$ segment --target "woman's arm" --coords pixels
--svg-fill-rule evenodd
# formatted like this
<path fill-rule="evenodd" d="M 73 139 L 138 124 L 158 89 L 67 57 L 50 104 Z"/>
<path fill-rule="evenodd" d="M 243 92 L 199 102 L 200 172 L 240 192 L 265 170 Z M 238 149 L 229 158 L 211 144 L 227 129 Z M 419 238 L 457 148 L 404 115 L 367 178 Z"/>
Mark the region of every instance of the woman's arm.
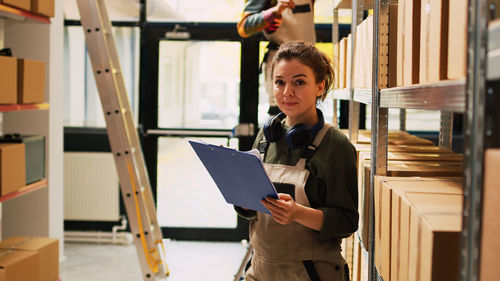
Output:
<path fill-rule="evenodd" d="M 271 213 L 274 220 L 278 223 L 285 225 L 295 221 L 300 224 L 313 230 L 320 231 L 323 225 L 324 216 L 323 211 L 316 209 L 304 206 L 295 202 L 289 194 L 279 193 L 278 195 L 279 199 L 268 197 L 261 201 L 264 205 Z"/>
<path fill-rule="evenodd" d="M 237 31 L 241 37 L 248 37 L 264 30 L 271 32 L 277 29 L 280 24 L 281 13 L 286 9 L 293 9 L 295 6 L 293 0 L 278 0 L 278 3 L 274 6 L 270 8 L 269 0 L 247 0 L 242 17 L 237 25 Z"/>

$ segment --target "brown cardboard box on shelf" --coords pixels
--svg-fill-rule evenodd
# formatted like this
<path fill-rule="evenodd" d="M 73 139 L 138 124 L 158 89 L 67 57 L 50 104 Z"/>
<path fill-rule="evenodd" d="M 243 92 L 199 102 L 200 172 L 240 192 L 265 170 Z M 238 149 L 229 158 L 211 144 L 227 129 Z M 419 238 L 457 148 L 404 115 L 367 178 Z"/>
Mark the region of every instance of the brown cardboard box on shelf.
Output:
<path fill-rule="evenodd" d="M 12 57 L 0 56 L 0 104 L 17 104 L 17 59 Z"/>
<path fill-rule="evenodd" d="M 409 281 L 442 281 L 440 280 L 458 281 L 460 250 L 460 236 L 462 229 L 463 194 L 443 194 L 406 193 L 404 202 L 408 202 L 411 206 L 409 258 Z"/>
<path fill-rule="evenodd" d="M 31 11 L 35 12 L 35 13 L 50 17 L 54 17 L 54 0 L 31 0 Z"/>
<path fill-rule="evenodd" d="M 352 84 L 351 78 L 352 60 L 352 34 L 350 34 L 347 36 L 346 47 L 346 70 L 345 74 L 346 78 L 345 83 L 345 88 L 350 88 Z"/>
<path fill-rule="evenodd" d="M 340 54 L 339 50 L 340 46 L 340 42 L 338 42 L 334 44 L 333 49 L 333 56 L 332 61 L 334 72 L 334 79 L 335 79 L 333 87 L 334 89 L 338 89 L 339 87 L 339 70 Z"/>
<path fill-rule="evenodd" d="M 449 18 L 448 55 L 447 64 L 448 62 L 447 73 L 448 71 L 447 79 L 458 79 L 465 78 L 466 74 L 467 46 L 467 22 L 468 0 L 451 0 L 449 3 Z"/>
<path fill-rule="evenodd" d="M 361 259 L 361 254 L 362 248 L 360 244 L 360 242 L 356 233 L 353 235 L 354 239 L 353 262 L 352 275 L 352 280 L 355 281 L 360 281 Z"/>
<path fill-rule="evenodd" d="M 0 249 L 0 267 L 5 271 L 6 279 L 8 281 L 40 281 L 38 274 L 39 269 L 38 258 L 38 253 L 29 251 L 22 251 L 6 249 Z"/>
<path fill-rule="evenodd" d="M 485 153 L 483 197 L 482 221 L 481 242 L 481 254 L 480 258 L 481 262 L 480 267 L 480 281 L 490 281 L 497 280 L 500 275 L 500 267 L 497 266 L 498 260 L 498 254 L 500 251 L 500 228 L 500 224 L 498 224 L 498 218 L 500 202 L 500 175 L 498 172 L 498 167 L 500 167 L 500 149 L 487 149 Z"/>
<path fill-rule="evenodd" d="M 45 62 L 32 60 L 22 59 L 18 59 L 18 104 L 43 103 L 45 100 Z"/>
<path fill-rule="evenodd" d="M 398 49 L 398 5 L 391 3 L 389 9 L 389 31 L 388 38 L 389 42 L 388 57 L 388 88 L 395 87 L 398 85 L 398 76 L 397 78 L 398 72 L 398 53 L 397 55 Z"/>
<path fill-rule="evenodd" d="M 364 73 L 365 75 L 365 87 L 371 89 L 372 87 L 372 74 L 373 56 L 372 58 L 373 50 L 373 16 L 369 15 L 366 20 L 367 22 L 366 40 L 367 44 L 367 51 L 364 53 L 365 57 L 366 65 Z"/>
<path fill-rule="evenodd" d="M 38 253 L 37 256 L 39 267 L 39 271 L 38 273 L 40 281 L 53 281 L 59 279 L 59 244 L 58 239 L 54 239 L 46 237 L 37 237 L 17 236 L 15 237 L 11 237 L 0 242 L 0 249 L 10 249 L 34 252 Z"/>
<path fill-rule="evenodd" d="M 407 193 L 446 194 L 463 194 L 463 178 L 459 177 L 441 178 L 401 177 L 394 177 L 376 176 L 374 185 L 375 191 L 375 212 L 376 216 L 375 233 L 375 242 L 379 255 L 376 251 L 375 260 L 378 269 L 384 280 L 399 280 L 398 277 L 400 265 L 400 197 Z"/>
<path fill-rule="evenodd" d="M 389 132 L 388 137 L 388 144 L 399 145 L 430 145 L 430 146 L 434 145 L 432 141 L 425 139 L 403 132 L 393 131 L 395 132 Z M 357 143 L 371 143 L 371 136 L 370 132 L 360 131 Z"/>
<path fill-rule="evenodd" d="M 463 162 L 441 162 L 419 161 L 388 161 L 387 172 L 387 176 L 394 177 L 420 177 L 421 180 L 434 177 L 460 177 L 463 173 Z M 359 233 L 364 244 L 368 245 L 369 225 L 369 210 L 370 206 L 369 202 L 371 178 L 370 177 L 370 171 L 371 169 L 369 160 L 363 160 L 358 168 L 358 212 L 360 216 L 359 221 Z M 381 194 L 374 194 L 375 198 L 379 198 Z M 389 271 L 386 271 L 386 275 L 384 277 L 389 275 Z M 375 248 L 381 245 L 376 243 Z M 375 201 L 376 205 L 379 202 Z"/>
<path fill-rule="evenodd" d="M 388 162 L 387 171 L 389 176 L 419 176 L 423 177 L 448 176 L 458 176 L 462 175 L 463 155 L 450 153 L 416 153 L 394 152 L 389 152 L 387 156 Z M 371 151 L 358 151 L 358 211 L 360 215 L 359 228 L 360 237 L 364 244 L 368 244 L 368 211 L 370 207 L 368 197 L 369 199 L 370 175 L 370 167 Z"/>
<path fill-rule="evenodd" d="M 421 14 L 420 47 L 420 83 L 428 83 L 435 82 L 447 79 L 448 55 L 448 32 L 449 0 L 421 0 Z M 455 41 L 452 43 L 455 45 Z"/>
<path fill-rule="evenodd" d="M 345 37 L 340 40 L 339 47 L 339 81 L 338 85 L 339 89 L 343 89 L 346 88 L 346 73 L 347 53 L 347 38 Z"/>
<path fill-rule="evenodd" d="M 404 18 L 405 13 L 405 9 L 406 1 L 402 0 L 398 2 L 398 7 L 397 28 L 397 57 L 396 66 L 397 70 L 396 77 L 396 82 L 397 86 L 404 86 L 404 54 L 405 48 L 404 50 L 405 35 L 404 30 L 405 32 L 405 16 Z M 390 31 L 391 33 L 391 28 Z"/>
<path fill-rule="evenodd" d="M 388 145 L 388 152 L 396 152 L 419 153 L 455 153 L 449 149 L 444 147 L 424 145 Z M 358 144 L 353 144 L 356 150 L 358 158 L 360 152 L 371 152 L 371 144 L 357 143 Z"/>
<path fill-rule="evenodd" d="M 25 147 L 24 143 L 0 143 L 0 196 L 2 196 L 15 191 L 25 186 L 26 175 L 25 158 Z"/>
<path fill-rule="evenodd" d="M 404 41 L 403 46 L 404 50 L 403 57 L 403 76 L 404 74 L 403 85 L 410 85 L 419 83 L 420 55 L 420 18 L 421 0 L 403 0 L 398 3 L 404 2 L 404 28 Z"/>
<path fill-rule="evenodd" d="M 0 0 L 0 3 L 2 3 L 19 8 L 25 10 L 29 11 L 31 7 L 31 0 Z"/>

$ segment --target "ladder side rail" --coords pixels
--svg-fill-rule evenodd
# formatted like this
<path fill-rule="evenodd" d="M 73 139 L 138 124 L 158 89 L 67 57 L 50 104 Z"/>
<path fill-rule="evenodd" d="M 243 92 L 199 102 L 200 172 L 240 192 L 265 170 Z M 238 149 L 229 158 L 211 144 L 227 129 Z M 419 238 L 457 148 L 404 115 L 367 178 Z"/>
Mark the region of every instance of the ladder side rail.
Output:
<path fill-rule="evenodd" d="M 131 227 L 140 239 L 139 230 L 139 222 L 135 220 L 141 214 L 149 217 L 147 207 L 141 195 L 141 189 L 145 189 L 138 181 L 136 162 L 131 152 L 140 148 L 135 149 L 130 146 L 130 139 L 126 132 L 131 131 L 136 133 L 136 130 L 130 130 L 126 125 L 126 121 L 123 117 L 123 108 L 118 99 L 117 86 L 120 82 L 115 80 L 113 75 L 109 75 L 109 71 L 113 69 L 110 63 L 102 53 L 103 49 L 108 55 L 113 53 L 105 43 L 111 41 L 97 37 L 112 31 L 102 26 L 103 20 L 99 16 L 106 18 L 106 11 L 98 8 L 91 3 L 79 1 L 80 9 L 82 16 L 82 26 L 84 26 L 88 50 L 91 58 L 104 112 L 107 117 L 106 121 L 108 129 L 108 134 L 115 161 L 120 178 L 122 192 L 125 202 L 129 202 L 127 210 Z M 149 223 L 151 218 L 145 217 L 142 222 L 147 250 L 140 242 L 136 242 L 136 248 L 140 257 L 141 267 L 146 276 L 154 276 L 154 273 L 148 269 L 148 265 L 141 255 L 141 249 L 148 251 L 155 248 L 155 244 L 147 234 L 151 228 Z M 126 101 L 125 108 L 128 104 L 128 99 L 121 99 Z M 130 110 L 125 110 L 125 115 L 129 114 Z M 123 143 L 124 140 L 129 140 L 128 144 Z M 103 69 L 108 69 L 108 73 L 103 71 Z M 134 186 L 136 191 L 134 196 Z M 132 208 L 135 204 L 137 208 Z M 89 6 L 81 6 L 87 4 Z M 121 83 L 123 86 L 123 79 Z"/>
<path fill-rule="evenodd" d="M 133 122 L 131 108 L 124 82 L 117 52 L 108 52 L 110 57 L 112 74 L 115 76 L 115 84 L 118 91 L 118 101 L 120 105 L 120 108 L 125 109 L 124 116 L 129 139 L 131 144 L 134 149 L 131 150 L 134 156 L 136 170 L 139 174 L 139 185 L 143 193 L 142 195 L 145 200 L 147 212 L 146 211 L 147 220 L 151 222 L 151 225 L 158 226 L 159 224 L 157 220 L 156 208 L 151 190 L 151 185 L 146 168 L 144 157 L 140 148 L 139 136 Z M 117 50 L 116 45 L 112 33 L 112 28 L 106 12 L 102 12 L 101 17 L 104 30 L 104 34 L 109 50 Z M 162 239 L 162 235 L 160 227 L 155 227 L 149 231 L 152 232 L 156 241 Z M 103 1 L 99 0 L 97 3 L 99 11 L 105 11 L 105 5 Z"/>

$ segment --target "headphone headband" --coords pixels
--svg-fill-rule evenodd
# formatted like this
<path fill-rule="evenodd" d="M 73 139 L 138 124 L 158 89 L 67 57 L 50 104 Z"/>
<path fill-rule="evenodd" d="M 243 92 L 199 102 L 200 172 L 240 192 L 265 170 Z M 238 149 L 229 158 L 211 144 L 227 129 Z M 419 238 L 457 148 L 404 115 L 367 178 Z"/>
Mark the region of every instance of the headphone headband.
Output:
<path fill-rule="evenodd" d="M 307 145 L 311 144 L 318 132 L 323 128 L 324 124 L 324 118 L 322 112 L 317 108 L 316 108 L 319 121 L 312 126 L 302 123 L 297 124 L 289 128 L 286 132 L 286 139 L 288 144 L 290 148 L 295 149 L 306 147 Z M 264 124 L 263 131 L 265 137 L 267 142 L 275 142 L 281 138 L 283 134 L 284 129 L 281 123 L 287 116 L 282 112 L 277 115 L 271 118 Z"/>

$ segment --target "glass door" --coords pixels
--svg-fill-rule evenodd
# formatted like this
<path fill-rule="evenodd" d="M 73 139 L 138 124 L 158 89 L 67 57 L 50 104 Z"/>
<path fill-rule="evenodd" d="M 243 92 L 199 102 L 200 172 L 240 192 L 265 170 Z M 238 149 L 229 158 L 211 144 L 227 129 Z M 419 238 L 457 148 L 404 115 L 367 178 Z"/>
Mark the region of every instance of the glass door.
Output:
<path fill-rule="evenodd" d="M 237 241 L 247 237 L 248 224 L 238 217 L 232 206 L 226 203 L 215 184 L 187 141 L 194 140 L 244 150 L 250 149 L 248 138 L 252 138 L 254 129 L 246 136 L 235 136 L 234 129 L 252 108 L 241 108 L 240 83 L 242 44 L 233 25 L 223 24 L 197 24 L 193 26 L 186 24 L 164 24 L 154 23 L 144 28 L 141 58 L 141 125 L 143 129 L 143 146 L 157 203 L 158 220 L 166 238 L 189 240 L 216 240 Z"/>

